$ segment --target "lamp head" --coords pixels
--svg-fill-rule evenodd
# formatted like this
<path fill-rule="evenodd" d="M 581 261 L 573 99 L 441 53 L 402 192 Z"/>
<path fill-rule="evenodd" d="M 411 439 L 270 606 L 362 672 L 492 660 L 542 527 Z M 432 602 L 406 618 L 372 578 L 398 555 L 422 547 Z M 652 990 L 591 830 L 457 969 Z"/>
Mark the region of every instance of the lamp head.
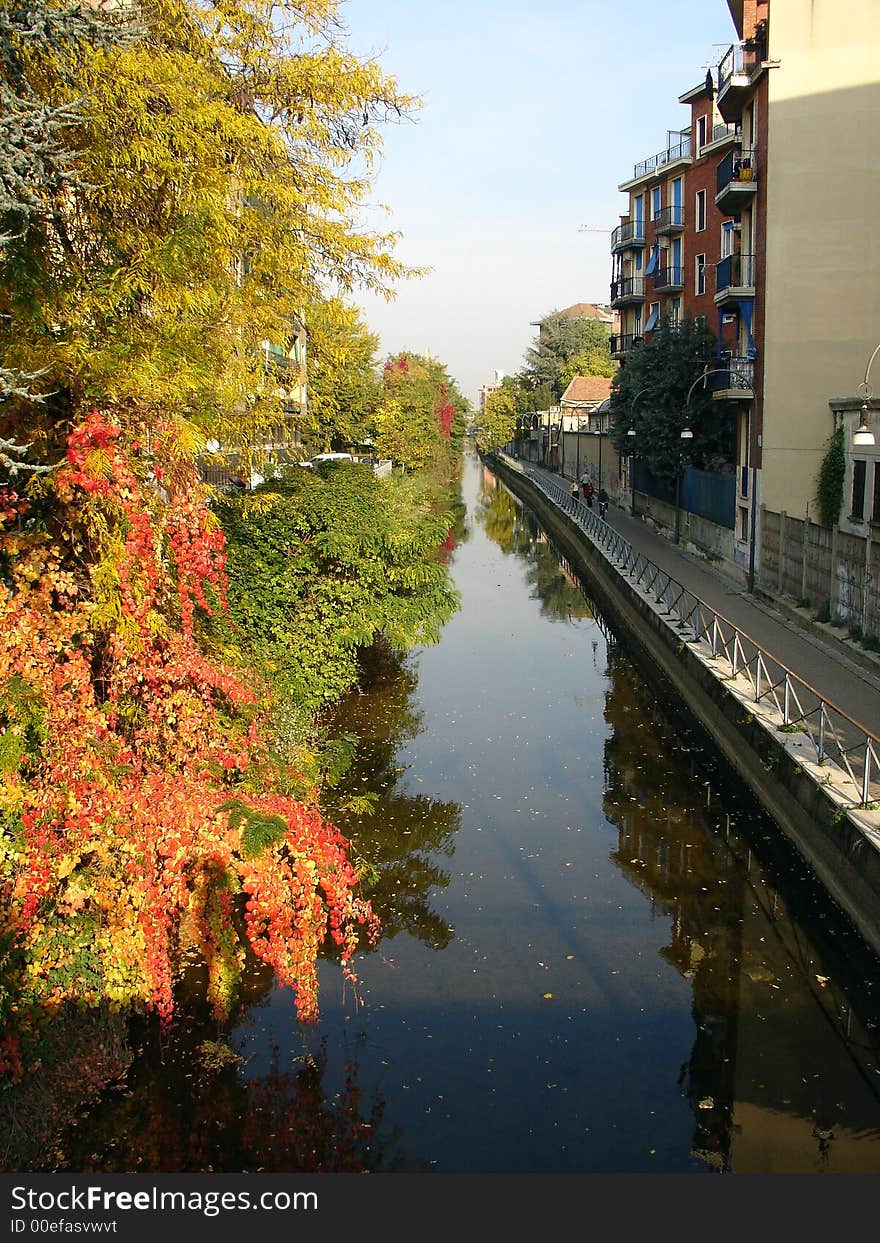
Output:
<path fill-rule="evenodd" d="M 876 443 L 874 434 L 867 425 L 867 418 L 869 410 L 867 399 L 861 407 L 861 415 L 860 422 L 853 435 L 853 446 L 872 446 Z"/>
<path fill-rule="evenodd" d="M 627 431 L 626 435 L 630 438 L 635 438 L 637 433 L 635 427 L 630 427 Z"/>
<path fill-rule="evenodd" d="M 681 440 L 688 441 L 693 439 L 693 431 L 688 427 L 686 427 L 681 431 L 680 436 Z"/>

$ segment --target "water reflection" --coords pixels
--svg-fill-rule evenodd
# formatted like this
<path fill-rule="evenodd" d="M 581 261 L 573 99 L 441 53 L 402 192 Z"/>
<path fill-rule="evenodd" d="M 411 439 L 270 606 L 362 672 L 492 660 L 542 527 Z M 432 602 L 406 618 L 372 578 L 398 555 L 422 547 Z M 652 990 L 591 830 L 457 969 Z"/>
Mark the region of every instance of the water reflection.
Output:
<path fill-rule="evenodd" d="M 631 883 L 644 893 L 653 913 L 669 916 L 669 938 L 657 953 L 690 983 L 695 1034 L 689 1056 L 678 1072 L 677 1087 L 693 1109 L 692 1157 L 716 1170 L 873 1170 L 880 1160 L 880 1009 L 877 998 L 877 960 L 742 789 L 688 720 L 637 672 L 627 651 L 608 636 L 603 810 L 619 836 L 611 858 Z M 515 552 L 531 561 L 539 554 L 527 510 L 509 516 L 510 494 L 484 480 L 482 497 L 494 533 L 519 532 Z M 557 577 L 580 584 L 561 557 Z M 557 589 L 550 572 L 531 583 L 549 583 L 551 600 Z"/>
<path fill-rule="evenodd" d="M 499 483 L 489 470 L 482 471 L 480 507 L 477 516 L 490 539 L 507 555 L 515 554 L 526 562 L 526 580 L 533 596 L 540 604 L 541 615 L 552 621 L 591 618 L 594 612 L 576 575 L 554 549 L 532 513 L 521 506 L 507 489 Z"/>
<path fill-rule="evenodd" d="M 451 877 L 445 863 L 454 854 L 454 839 L 461 826 L 461 808 L 457 803 L 406 792 L 400 782 L 407 769 L 398 762 L 403 742 L 416 736 L 423 727 L 423 716 L 414 705 L 417 677 L 404 655 L 380 643 L 362 655 L 359 691 L 345 697 L 326 722 L 332 732 L 353 732 L 360 740 L 356 757 L 337 794 L 340 809 L 332 812 L 334 819 L 353 843 L 357 856 L 367 864 L 364 889 L 381 921 L 381 938 L 375 947 L 405 931 L 432 949 L 443 949 L 451 942 L 455 929 L 432 909 L 428 896 L 431 888 L 445 889 Z M 376 796 L 373 814 L 353 817 L 345 808 L 347 797 L 367 788 Z"/>

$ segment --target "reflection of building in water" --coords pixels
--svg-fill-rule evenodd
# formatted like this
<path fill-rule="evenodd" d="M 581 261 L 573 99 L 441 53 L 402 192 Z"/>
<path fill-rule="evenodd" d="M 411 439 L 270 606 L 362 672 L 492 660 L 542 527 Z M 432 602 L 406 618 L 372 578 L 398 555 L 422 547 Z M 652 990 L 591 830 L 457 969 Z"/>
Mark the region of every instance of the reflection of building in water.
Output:
<path fill-rule="evenodd" d="M 877 1056 L 880 1015 L 869 986 L 878 982 L 876 960 L 853 934 L 848 948 L 823 930 L 834 923 L 830 905 L 810 889 L 805 911 L 790 911 L 751 848 L 730 822 L 732 795 L 723 801 L 708 790 L 709 757 L 674 733 L 642 681 L 614 650 L 610 651 L 605 715 L 613 731 L 606 745 L 604 810 L 618 829 L 618 847 L 613 856 L 620 869 L 670 918 L 670 940 L 659 953 L 691 981 L 696 1038 L 679 1080 L 695 1111 L 694 1154 L 716 1167 L 739 1171 L 880 1169 L 880 1061 Z M 773 862 L 767 836 L 758 842 L 777 883 L 803 894 L 809 881 L 792 873 L 792 857 L 786 853 L 781 867 Z M 858 1016 L 846 996 L 858 999 Z"/>

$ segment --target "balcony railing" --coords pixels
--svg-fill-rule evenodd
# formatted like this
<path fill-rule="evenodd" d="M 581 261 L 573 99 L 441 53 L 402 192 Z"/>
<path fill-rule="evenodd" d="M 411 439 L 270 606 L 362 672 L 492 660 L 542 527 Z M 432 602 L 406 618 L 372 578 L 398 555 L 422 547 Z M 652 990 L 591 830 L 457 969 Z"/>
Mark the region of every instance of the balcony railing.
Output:
<path fill-rule="evenodd" d="M 665 233 L 674 232 L 684 228 L 684 205 L 672 205 L 661 209 L 653 218 L 652 222 L 656 233 Z"/>
<path fill-rule="evenodd" d="M 737 253 L 721 260 L 716 266 L 716 294 L 720 294 L 727 290 L 734 289 L 738 290 L 753 289 L 755 285 L 756 264 L 754 255 Z"/>
<path fill-rule="evenodd" d="M 719 361 L 719 366 L 710 377 L 710 382 L 713 389 L 719 392 L 737 390 L 742 390 L 744 395 L 753 391 L 754 377 L 754 359 L 734 356 L 725 351 Z"/>
<path fill-rule="evenodd" d="M 720 123 L 713 127 L 712 135 L 710 141 L 714 143 L 730 137 L 736 137 L 739 132 L 737 125 L 733 123 L 728 124 L 724 123 Z"/>
<path fill-rule="evenodd" d="M 654 271 L 653 280 L 655 290 L 668 289 L 679 289 L 684 287 L 684 269 L 680 266 L 667 266 Z"/>
<path fill-rule="evenodd" d="M 679 141 L 671 144 L 664 150 L 635 165 L 634 172 L 634 178 L 640 178 L 676 160 L 690 157 L 692 153 L 692 148 L 690 130 L 680 132 L 677 136 Z"/>
<path fill-rule="evenodd" d="M 759 49 L 755 43 L 736 43 L 729 48 L 720 62 L 718 72 L 718 93 L 719 97 L 723 94 L 733 80 L 738 77 L 749 78 L 760 61 Z"/>
<path fill-rule="evenodd" d="M 730 149 L 719 163 L 716 172 L 716 195 L 719 195 L 732 184 L 742 187 L 744 192 L 748 192 L 755 183 L 757 174 L 757 153 L 755 148 Z"/>
<path fill-rule="evenodd" d="M 628 352 L 637 346 L 642 344 L 644 339 L 641 334 L 612 334 L 609 339 L 610 351 L 612 355 Z"/>
<path fill-rule="evenodd" d="M 643 219 L 624 223 L 614 230 L 611 237 L 611 250 L 621 249 L 627 246 L 644 246 L 645 235 Z"/>
<path fill-rule="evenodd" d="M 636 301 L 645 299 L 645 279 L 641 276 L 618 277 L 611 285 L 611 305 L 631 300 Z"/>

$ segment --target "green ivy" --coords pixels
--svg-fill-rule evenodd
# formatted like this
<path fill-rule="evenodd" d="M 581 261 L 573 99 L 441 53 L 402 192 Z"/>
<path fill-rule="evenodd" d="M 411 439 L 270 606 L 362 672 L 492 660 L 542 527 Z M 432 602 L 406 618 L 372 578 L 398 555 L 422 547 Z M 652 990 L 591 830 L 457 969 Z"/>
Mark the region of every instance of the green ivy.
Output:
<path fill-rule="evenodd" d="M 820 520 L 823 526 L 833 528 L 838 523 L 843 503 L 843 490 L 846 467 L 845 450 L 845 434 L 843 425 L 839 425 L 829 438 L 826 452 L 820 467 L 817 482 L 817 499 L 820 511 Z"/>

